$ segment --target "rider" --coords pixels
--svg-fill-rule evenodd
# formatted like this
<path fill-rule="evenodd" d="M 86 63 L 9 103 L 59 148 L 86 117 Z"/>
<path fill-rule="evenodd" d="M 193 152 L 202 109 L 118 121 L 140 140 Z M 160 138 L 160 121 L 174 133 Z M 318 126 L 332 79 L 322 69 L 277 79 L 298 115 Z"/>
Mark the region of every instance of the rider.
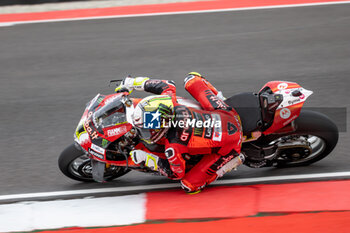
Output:
<path fill-rule="evenodd" d="M 138 130 L 142 139 L 149 144 L 158 143 L 165 143 L 165 154 L 167 161 L 162 160 L 156 156 L 140 150 L 135 150 L 130 153 L 135 163 L 144 163 L 149 167 L 172 179 L 181 180 L 182 189 L 190 193 L 197 193 L 204 187 L 243 162 L 244 156 L 240 154 L 242 139 L 242 131 L 240 119 L 235 110 L 223 101 L 223 96 L 203 77 L 199 73 L 191 72 L 185 79 L 185 88 L 200 104 L 203 110 L 196 109 L 182 105 L 177 102 L 175 82 L 170 81 L 150 79 L 146 77 L 125 78 L 121 85 L 115 91 L 122 91 L 143 90 L 157 95 L 143 98 L 137 105 L 133 115 L 133 124 Z M 186 172 L 185 161 L 187 155 L 205 155 L 190 171 Z"/>

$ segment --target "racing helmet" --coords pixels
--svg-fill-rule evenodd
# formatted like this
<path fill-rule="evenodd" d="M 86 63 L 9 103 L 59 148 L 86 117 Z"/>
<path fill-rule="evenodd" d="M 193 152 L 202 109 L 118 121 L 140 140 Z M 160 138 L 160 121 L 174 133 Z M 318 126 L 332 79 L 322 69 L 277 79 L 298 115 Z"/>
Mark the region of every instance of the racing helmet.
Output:
<path fill-rule="evenodd" d="M 156 143 L 158 141 L 166 134 L 170 126 L 170 122 L 174 116 L 174 105 L 171 97 L 167 95 L 155 95 L 144 98 L 140 101 L 135 108 L 132 119 L 133 119 L 133 123 L 139 134 L 142 140 L 150 144 Z"/>

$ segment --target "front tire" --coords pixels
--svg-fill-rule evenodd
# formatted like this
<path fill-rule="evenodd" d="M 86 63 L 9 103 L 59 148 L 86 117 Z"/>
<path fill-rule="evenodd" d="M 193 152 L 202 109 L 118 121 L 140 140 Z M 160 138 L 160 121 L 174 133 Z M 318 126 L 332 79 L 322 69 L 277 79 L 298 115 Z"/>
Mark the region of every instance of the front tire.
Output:
<path fill-rule="evenodd" d="M 58 160 L 58 164 L 59 168 L 64 175 L 74 180 L 85 182 L 93 182 L 91 162 L 90 163 L 90 158 L 87 157 L 83 151 L 79 149 L 73 144 L 69 145 L 60 155 Z M 107 169 L 106 169 L 104 177 L 105 181 L 110 181 L 124 175 L 131 170 L 125 170 L 124 167 L 111 166 Z"/>

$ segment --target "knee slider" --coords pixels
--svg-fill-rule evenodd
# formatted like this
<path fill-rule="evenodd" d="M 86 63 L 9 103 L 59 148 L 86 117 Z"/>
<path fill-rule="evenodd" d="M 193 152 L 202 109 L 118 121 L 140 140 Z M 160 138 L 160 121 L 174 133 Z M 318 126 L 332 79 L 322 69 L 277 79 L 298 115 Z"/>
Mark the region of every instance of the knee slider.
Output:
<path fill-rule="evenodd" d="M 196 191 L 196 189 L 192 184 L 185 180 L 181 180 L 181 188 L 186 192 L 191 192 Z"/>

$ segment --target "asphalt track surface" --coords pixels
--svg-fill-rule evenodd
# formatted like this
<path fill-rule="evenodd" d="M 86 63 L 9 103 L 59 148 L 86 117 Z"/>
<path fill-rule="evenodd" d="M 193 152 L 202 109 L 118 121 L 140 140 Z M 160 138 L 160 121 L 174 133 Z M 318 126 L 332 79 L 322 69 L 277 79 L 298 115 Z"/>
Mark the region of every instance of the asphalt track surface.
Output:
<path fill-rule="evenodd" d="M 69 190 L 169 183 L 169 179 L 132 172 L 110 183 L 100 184 L 75 182 L 62 175 L 57 166 L 57 158 L 61 151 L 73 141 L 73 132 L 81 116 L 86 102 L 98 93 L 110 94 L 114 89 L 108 86 L 109 80 L 131 75 L 176 80 L 179 95 L 189 97 L 182 88 L 183 79 L 188 72 L 195 71 L 202 73 L 227 96 L 238 92 L 259 90 L 268 80 L 285 80 L 297 82 L 305 88 L 313 90 L 314 94 L 307 100 L 306 107 L 349 107 L 350 71 L 350 5 L 338 5 L 228 12 L 127 18 L 32 24 L 0 28 L 0 149 L 0 194 L 10 194 Z M 257 169 L 242 167 L 237 171 L 226 175 L 224 179 L 345 171 L 350 171 L 350 134 L 342 131 L 337 148 L 329 157 L 311 166 L 298 168 L 280 169 L 273 168 Z"/>

